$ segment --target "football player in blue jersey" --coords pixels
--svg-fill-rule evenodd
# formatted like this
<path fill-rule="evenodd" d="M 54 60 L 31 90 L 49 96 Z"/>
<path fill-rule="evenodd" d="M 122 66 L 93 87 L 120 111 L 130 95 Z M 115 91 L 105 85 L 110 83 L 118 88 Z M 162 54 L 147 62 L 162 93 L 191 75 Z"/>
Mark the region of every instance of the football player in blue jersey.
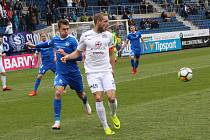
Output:
<path fill-rule="evenodd" d="M 77 40 L 74 36 L 70 35 L 69 34 L 69 21 L 64 19 L 61 19 L 58 23 L 58 30 L 60 34 L 60 36 L 56 36 L 52 38 L 49 42 L 45 42 L 40 44 L 34 45 L 30 43 L 27 43 L 28 46 L 34 48 L 40 48 L 53 47 L 56 51 L 56 73 L 54 81 L 55 90 L 54 107 L 54 116 L 55 122 L 53 126 L 52 125 L 52 129 L 60 129 L 60 124 L 61 104 L 61 96 L 64 91 L 64 88 L 68 85 L 69 85 L 71 89 L 75 90 L 77 94 L 81 99 L 83 102 L 85 110 L 87 114 L 91 114 L 91 108 L 88 102 L 87 97 L 84 91 L 83 86 L 83 81 L 77 62 L 82 60 L 82 55 L 77 58 L 72 60 L 68 60 L 65 64 L 61 62 L 61 58 L 67 54 L 71 53 L 76 49 L 78 45 L 78 41 Z"/>
<path fill-rule="evenodd" d="M 55 73 L 56 69 L 55 63 L 56 59 L 55 53 L 54 49 L 50 47 L 51 48 L 42 48 L 36 49 L 36 53 L 35 54 L 41 55 L 41 64 L 40 66 L 38 75 L 34 85 L 34 89 L 27 95 L 32 96 L 38 95 L 37 94 L 37 90 L 40 84 L 42 78 L 47 71 L 50 70 L 54 73 Z M 41 33 L 40 36 L 41 37 L 41 41 L 40 43 L 48 41 L 47 40 L 47 34 L 45 33 Z"/>
<path fill-rule="evenodd" d="M 136 30 L 135 26 L 130 26 L 130 32 L 127 36 L 127 39 L 126 40 L 122 46 L 123 47 L 119 50 L 121 51 L 126 47 L 129 41 L 130 41 L 130 58 L 132 69 L 132 74 L 136 74 L 137 73 L 137 69 L 139 64 L 140 56 L 142 51 L 140 39 L 141 39 L 142 43 L 144 46 L 147 51 L 147 49 L 146 45 L 143 39 L 142 38 L 141 33 L 140 31 L 136 31 Z"/>

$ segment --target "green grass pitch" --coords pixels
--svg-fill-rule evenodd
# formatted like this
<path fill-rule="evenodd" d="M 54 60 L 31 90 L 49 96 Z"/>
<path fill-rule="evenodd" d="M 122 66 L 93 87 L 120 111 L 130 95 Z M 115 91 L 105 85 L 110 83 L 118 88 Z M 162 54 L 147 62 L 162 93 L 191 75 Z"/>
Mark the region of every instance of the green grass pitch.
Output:
<path fill-rule="evenodd" d="M 116 131 L 116 135 L 107 137 L 101 127 L 95 110 L 95 104 L 86 81 L 82 64 L 81 69 L 83 74 L 85 83 L 85 90 L 88 95 L 93 112 L 90 116 L 85 114 L 81 102 L 74 92 L 68 88 L 67 93 L 63 95 L 62 100 L 61 130 L 57 131 L 50 130 L 53 123 L 53 100 L 54 94 L 53 81 L 54 77 L 52 73 L 48 72 L 43 78 L 38 91 L 38 95 L 34 97 L 27 96 L 28 92 L 32 90 L 38 70 L 34 69 L 12 72 L 8 72 L 8 85 L 12 85 L 13 91 L 5 92 L 0 91 L 0 140 L 103 140 L 158 140 L 205 140 L 210 139 L 210 48 L 195 49 L 153 54 L 148 54 L 142 56 L 138 73 L 134 76 L 130 74 L 130 63 L 128 58 L 120 58 L 116 67 L 116 73 L 115 77 L 117 85 L 118 109 L 118 114 L 121 121 L 121 129 Z M 187 82 L 180 81 L 177 77 L 177 70 L 182 67 L 191 67 L 193 71 L 193 77 L 191 81 Z M 104 101 L 106 108 L 108 121 L 113 130 L 109 115 L 109 110 L 106 97 Z"/>

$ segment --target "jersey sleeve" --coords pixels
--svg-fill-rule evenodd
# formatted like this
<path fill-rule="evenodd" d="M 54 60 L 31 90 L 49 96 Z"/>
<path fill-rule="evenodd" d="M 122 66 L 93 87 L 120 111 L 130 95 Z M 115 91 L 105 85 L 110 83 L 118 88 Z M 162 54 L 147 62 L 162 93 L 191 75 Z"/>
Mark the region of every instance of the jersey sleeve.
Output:
<path fill-rule="evenodd" d="M 108 46 L 110 48 L 112 48 L 114 44 L 114 39 L 112 35 L 112 33 L 108 32 L 109 41 Z"/>
<path fill-rule="evenodd" d="M 52 46 L 53 46 L 53 40 L 51 40 L 49 41 L 43 42 L 36 45 L 36 48 L 39 48 L 37 49 L 42 48 L 48 48 Z"/>
<path fill-rule="evenodd" d="M 128 34 L 127 37 L 128 40 L 132 39 L 130 38 L 130 34 Z"/>
<path fill-rule="evenodd" d="M 75 50 L 76 50 L 78 46 L 78 41 L 74 36 L 72 40 L 70 43 L 74 51 Z"/>
<path fill-rule="evenodd" d="M 85 50 L 86 47 L 85 42 L 85 35 L 83 33 L 82 36 L 81 35 L 80 40 L 77 48 L 80 52 L 81 51 Z"/>
<path fill-rule="evenodd" d="M 141 32 L 139 30 L 138 32 L 139 38 L 143 37 L 142 36 Z"/>
<path fill-rule="evenodd" d="M 71 43 L 74 51 L 75 50 L 76 50 L 78 46 L 78 40 L 74 37 L 73 36 L 74 40 L 73 38 Z M 82 53 L 78 58 L 74 59 L 76 61 L 82 61 Z"/>

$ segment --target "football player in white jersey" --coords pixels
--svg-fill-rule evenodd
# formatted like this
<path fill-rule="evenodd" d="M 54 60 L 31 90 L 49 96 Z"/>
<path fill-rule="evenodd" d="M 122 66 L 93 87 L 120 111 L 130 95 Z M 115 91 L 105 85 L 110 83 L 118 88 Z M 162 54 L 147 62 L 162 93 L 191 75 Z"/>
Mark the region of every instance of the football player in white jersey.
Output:
<path fill-rule="evenodd" d="M 3 86 L 2 90 L 5 91 L 11 90 L 11 88 L 6 86 L 6 74 L 5 70 L 3 66 L 2 59 L 3 56 L 6 56 L 6 54 L 2 52 L 4 51 L 3 48 L 3 43 L 2 45 L 3 42 L 1 37 L 0 39 L 0 72 L 2 84 L 2 88 Z"/>
<path fill-rule="evenodd" d="M 108 96 L 108 104 L 111 110 L 111 119 L 113 123 L 115 129 L 120 129 L 120 122 L 116 114 L 117 108 L 116 87 L 113 75 L 114 73 L 114 68 L 115 62 L 113 44 L 112 34 L 108 31 L 109 24 L 108 15 L 104 13 L 99 13 L 94 16 L 94 20 L 95 26 L 93 29 L 86 32 L 82 34 L 77 50 L 72 53 L 65 56 L 61 58 L 62 62 L 66 62 L 67 60 L 76 58 L 85 50 L 85 58 L 84 65 L 87 78 L 88 84 L 95 98 L 96 106 L 96 110 L 101 123 L 104 129 L 106 135 L 112 135 L 116 133 L 111 130 L 107 122 L 106 113 L 103 103 L 103 92 Z"/>

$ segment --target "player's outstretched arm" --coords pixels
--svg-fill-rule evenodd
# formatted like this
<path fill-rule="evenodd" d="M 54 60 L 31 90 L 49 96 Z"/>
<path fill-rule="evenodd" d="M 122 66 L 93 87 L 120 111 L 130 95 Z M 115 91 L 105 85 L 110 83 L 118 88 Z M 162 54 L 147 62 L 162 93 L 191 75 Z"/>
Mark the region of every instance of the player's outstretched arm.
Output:
<path fill-rule="evenodd" d="M 141 40 L 146 51 L 147 49 L 148 51 L 148 49 L 145 42 L 144 41 L 142 37 Z"/>
<path fill-rule="evenodd" d="M 129 41 L 127 38 L 125 42 L 124 40 L 124 44 L 123 42 L 121 49 L 119 51 L 121 52 L 127 45 Z"/>
<path fill-rule="evenodd" d="M 36 46 L 30 42 L 26 42 L 26 45 L 31 48 L 35 48 Z"/>
<path fill-rule="evenodd" d="M 1 53 L 0 55 L 1 57 L 6 56 L 6 53 Z"/>
<path fill-rule="evenodd" d="M 79 57 L 81 52 L 82 51 L 76 50 L 70 54 L 66 54 L 65 56 L 61 58 L 61 61 L 64 63 L 66 63 L 67 60 L 75 59 Z"/>

